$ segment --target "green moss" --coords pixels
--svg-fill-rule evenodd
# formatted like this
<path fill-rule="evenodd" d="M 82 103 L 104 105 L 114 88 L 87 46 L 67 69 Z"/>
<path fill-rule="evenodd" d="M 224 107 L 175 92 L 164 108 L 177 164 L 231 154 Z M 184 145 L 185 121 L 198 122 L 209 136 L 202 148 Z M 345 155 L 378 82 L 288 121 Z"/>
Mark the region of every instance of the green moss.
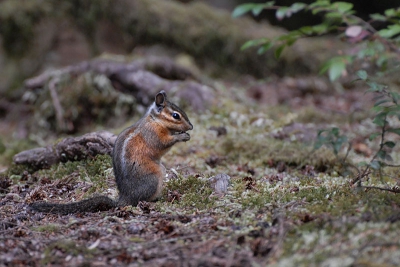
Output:
<path fill-rule="evenodd" d="M 369 243 L 386 236 L 378 231 L 372 231 L 377 235 L 367 236 L 362 232 L 369 228 L 386 228 L 384 221 L 393 214 L 393 205 L 399 205 L 400 200 L 396 194 L 392 194 L 382 191 L 369 192 L 359 191 L 350 188 L 346 185 L 342 185 L 331 189 L 313 190 L 312 191 L 300 190 L 298 197 L 307 196 L 307 204 L 303 206 L 300 210 L 295 209 L 288 213 L 289 218 L 296 220 L 303 217 L 308 213 L 313 220 L 292 228 L 288 233 L 285 239 L 285 247 L 284 252 L 285 256 L 289 256 L 296 252 L 299 256 L 314 254 L 314 248 L 319 247 L 320 252 L 313 256 L 312 262 L 320 262 L 335 255 L 329 247 L 331 244 L 338 243 L 349 245 L 352 241 L 351 236 L 357 235 L 357 231 L 361 233 L 356 245 L 357 247 L 361 243 Z M 302 248 L 301 253 L 297 253 L 299 248 Z"/>
<path fill-rule="evenodd" d="M 328 149 L 323 148 L 314 152 L 313 147 L 299 142 L 291 142 L 279 140 L 270 137 L 264 136 L 257 137 L 257 133 L 250 135 L 242 135 L 240 138 L 235 135 L 229 135 L 216 147 L 221 155 L 226 155 L 229 162 L 252 162 L 258 165 L 269 166 L 269 162 L 272 161 L 273 163 L 282 162 L 287 166 L 299 168 L 309 165 L 313 166 L 318 170 L 333 170 L 333 168 L 339 164 L 333 152 Z"/>
<path fill-rule="evenodd" d="M 315 107 L 306 107 L 298 111 L 298 116 L 296 121 L 302 123 L 325 124 L 332 124 L 332 123 L 340 125 L 344 124 L 349 123 L 359 122 L 371 116 L 370 112 L 366 111 L 359 111 L 344 115 L 345 114 L 337 112 L 331 111 L 332 112 L 327 111 L 323 111 Z"/>
<path fill-rule="evenodd" d="M 269 192 L 265 186 L 259 182 L 255 181 L 254 189 L 250 189 L 246 188 L 246 182 L 241 178 L 237 178 L 232 180 L 232 190 L 234 197 L 237 202 L 241 204 L 244 209 L 251 208 L 260 208 L 265 206 L 265 205 L 275 201 L 273 195 Z"/>
<path fill-rule="evenodd" d="M 54 180 L 58 180 L 62 184 L 68 184 L 71 190 L 73 189 L 73 185 L 81 181 L 92 183 L 92 185 L 82 196 L 81 192 L 81 188 L 74 189 L 76 194 L 84 198 L 90 197 L 95 193 L 103 193 L 110 187 L 109 183 L 111 179 L 114 180 L 112 169 L 112 163 L 110 155 L 97 155 L 96 158 L 79 161 L 60 163 L 52 166 L 50 169 L 37 171 L 34 175 L 38 178 L 46 178 Z"/>
<path fill-rule="evenodd" d="M 48 224 L 46 225 L 41 225 L 33 228 L 32 230 L 35 231 L 45 233 L 53 233 L 57 232 L 62 228 L 61 225 L 55 224 Z"/>
<path fill-rule="evenodd" d="M 91 259 L 96 251 L 95 249 L 91 250 L 84 245 L 80 245 L 74 240 L 63 239 L 50 243 L 44 250 L 44 257 L 42 260 L 42 265 L 47 265 L 52 264 L 61 265 L 61 263 L 65 263 L 63 258 L 62 260 L 57 254 L 57 251 L 60 251 L 69 255 L 77 256 L 80 255 L 84 255 L 85 259 Z"/>
<path fill-rule="evenodd" d="M 163 194 L 165 199 L 167 199 L 168 192 L 176 192 L 180 195 L 180 199 L 172 203 L 172 205 L 175 205 L 181 208 L 206 209 L 213 207 L 215 204 L 215 197 L 211 196 L 212 192 L 213 192 L 208 181 L 205 178 L 193 176 L 188 176 L 187 178 L 180 176 L 172 179 L 166 183 Z"/>
<path fill-rule="evenodd" d="M 95 159 L 87 162 L 86 165 L 80 168 L 80 177 L 86 177 L 92 181 L 93 185 L 85 195 L 88 196 L 96 192 L 100 192 L 106 190 L 108 187 L 107 178 L 108 174 L 112 174 L 112 161 L 110 155 L 98 155 Z"/>
<path fill-rule="evenodd" d="M 92 177 L 92 180 L 97 181 L 100 177 L 104 176 L 104 172 L 111 168 L 112 168 L 112 160 L 110 156 L 108 155 L 97 155 L 93 160 L 89 160 L 85 162 L 85 166 L 84 167 L 85 171 L 89 177 Z"/>
<path fill-rule="evenodd" d="M 74 173 L 78 173 L 81 179 L 88 179 L 96 182 L 96 181 L 100 182 L 104 178 L 106 170 L 112 168 L 112 163 L 110 155 L 98 155 L 92 159 L 88 159 L 80 161 L 70 161 L 63 163 L 59 163 L 54 165 L 49 169 L 45 170 L 41 170 L 37 172 L 39 176 L 44 176 L 51 179 L 61 179 Z"/>
<path fill-rule="evenodd" d="M 10 165 L 6 172 L 9 177 L 14 178 L 20 179 L 21 178 L 23 173 L 26 171 L 29 173 L 34 173 L 36 170 L 32 168 L 32 167 L 28 165 L 22 164 L 16 165 L 18 164 L 14 164 Z"/>

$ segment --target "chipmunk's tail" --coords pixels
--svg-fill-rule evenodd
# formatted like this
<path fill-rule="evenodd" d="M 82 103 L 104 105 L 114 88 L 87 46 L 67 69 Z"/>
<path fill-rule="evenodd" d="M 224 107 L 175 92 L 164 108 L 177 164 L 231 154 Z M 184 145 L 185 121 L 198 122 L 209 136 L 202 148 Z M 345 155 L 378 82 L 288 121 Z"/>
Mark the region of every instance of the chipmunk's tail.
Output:
<path fill-rule="evenodd" d="M 115 207 L 117 207 L 117 202 L 109 197 L 103 196 L 96 196 L 91 198 L 76 202 L 65 204 L 59 204 L 43 202 L 36 202 L 29 205 L 29 208 L 36 211 L 50 213 L 66 214 L 82 212 L 92 212 L 105 211 Z"/>

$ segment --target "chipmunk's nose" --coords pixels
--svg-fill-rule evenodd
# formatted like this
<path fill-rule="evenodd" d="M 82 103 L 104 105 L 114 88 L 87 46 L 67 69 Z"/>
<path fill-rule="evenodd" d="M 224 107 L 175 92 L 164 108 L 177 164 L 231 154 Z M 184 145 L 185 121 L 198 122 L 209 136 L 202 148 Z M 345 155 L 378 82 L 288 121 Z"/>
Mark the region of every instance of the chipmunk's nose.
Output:
<path fill-rule="evenodd" d="M 191 122 L 189 122 L 190 128 L 189 130 L 193 130 L 193 124 L 192 126 Z"/>

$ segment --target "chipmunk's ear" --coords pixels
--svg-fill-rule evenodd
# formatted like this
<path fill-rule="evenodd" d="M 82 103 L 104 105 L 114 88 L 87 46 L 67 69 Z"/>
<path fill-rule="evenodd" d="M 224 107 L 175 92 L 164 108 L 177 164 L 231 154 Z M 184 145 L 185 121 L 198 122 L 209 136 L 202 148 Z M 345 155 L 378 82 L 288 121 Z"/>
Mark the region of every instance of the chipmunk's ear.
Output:
<path fill-rule="evenodd" d="M 158 108 L 166 107 L 165 106 L 167 100 L 167 97 L 165 91 L 163 90 L 161 91 L 156 95 L 155 99 L 155 103 Z"/>

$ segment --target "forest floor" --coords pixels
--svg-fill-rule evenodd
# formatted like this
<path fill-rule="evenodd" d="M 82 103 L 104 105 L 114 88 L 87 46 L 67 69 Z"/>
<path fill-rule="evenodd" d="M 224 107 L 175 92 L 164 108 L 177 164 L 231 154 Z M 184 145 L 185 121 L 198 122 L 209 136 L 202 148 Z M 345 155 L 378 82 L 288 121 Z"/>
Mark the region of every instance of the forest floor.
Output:
<path fill-rule="evenodd" d="M 330 148 L 324 146 L 316 150 L 313 146 L 319 130 L 337 126 L 348 137 L 352 148 L 347 159 L 353 163 L 370 160 L 379 147 L 379 140 L 369 141 L 368 136 L 380 130 L 372 122 L 372 97 L 362 87 L 329 89 L 324 88 L 296 90 L 309 78 L 295 79 L 257 81 L 244 78 L 242 82 L 212 81 L 211 86 L 214 90 L 216 102 L 206 111 L 199 114 L 187 107 L 186 111 L 194 127 L 189 142 L 176 145 L 163 159 L 168 172 L 162 199 L 152 203 L 141 203 L 136 207 L 125 207 L 103 212 L 60 215 L 36 213 L 27 209 L 29 203 L 39 200 L 64 203 L 81 200 L 95 194 L 117 195 L 110 157 L 105 155 L 82 161 L 60 163 L 48 169 L 31 173 L 13 166 L 13 172 L 0 174 L 0 266 L 267 266 L 382 266 L 397 266 L 400 261 L 400 198 L 394 192 L 360 187 L 352 183 L 356 176 L 354 171 L 345 169 Z M 381 178 L 373 172 L 363 180 L 363 186 L 392 188 L 398 185 L 399 168 L 392 168 Z M 219 174 L 229 174 L 230 182 L 226 193 L 214 193 L 209 180 Z M 395 163 L 400 157 L 396 146 L 391 152 Z M 343 157 L 348 149 L 345 144 L 338 156 Z M 125 126 L 139 119 L 137 114 Z M 121 128 L 111 131 L 118 133 Z"/>

